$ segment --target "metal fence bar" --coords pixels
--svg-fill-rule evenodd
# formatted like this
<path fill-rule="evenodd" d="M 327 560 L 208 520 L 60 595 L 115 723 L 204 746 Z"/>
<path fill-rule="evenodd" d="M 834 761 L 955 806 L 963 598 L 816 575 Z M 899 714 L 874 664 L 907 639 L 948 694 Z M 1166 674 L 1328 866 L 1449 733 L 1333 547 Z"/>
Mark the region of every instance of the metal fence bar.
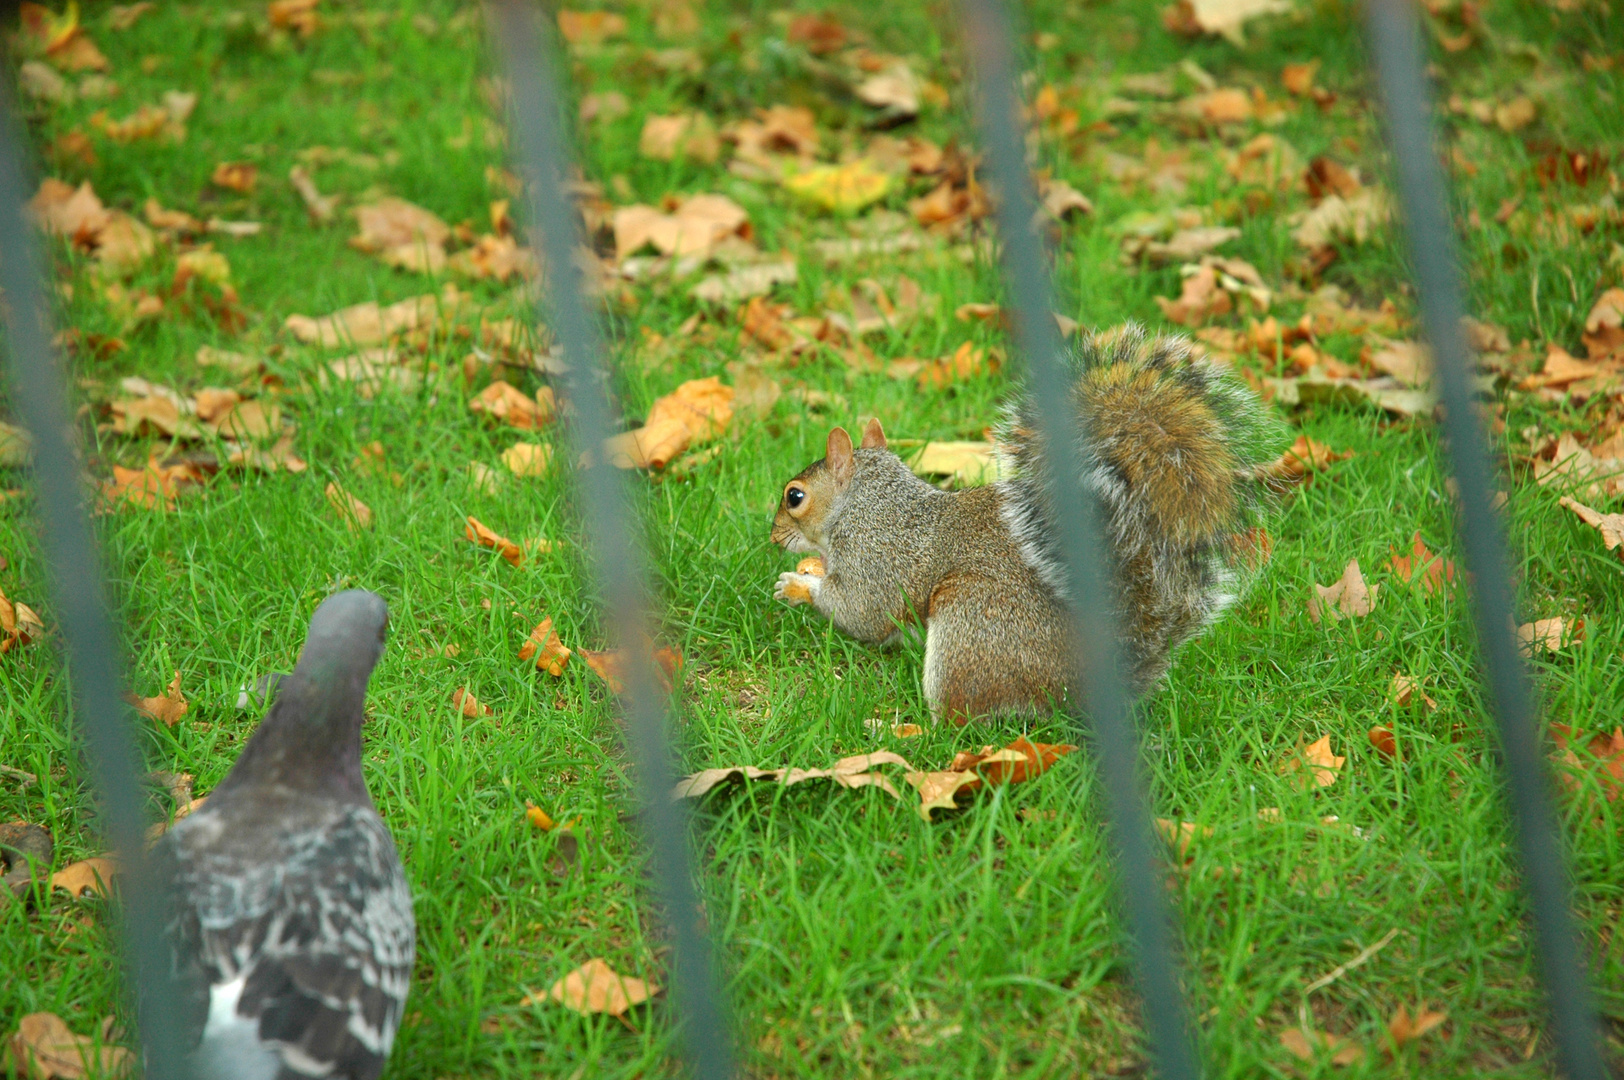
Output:
<path fill-rule="evenodd" d="M 121 694 L 120 644 L 108 613 L 102 563 L 86 509 L 79 457 L 75 447 L 65 372 L 51 345 L 42 265 L 25 208 L 28 192 L 24 129 L 15 116 L 9 74 L 0 80 L 0 280 L 8 345 L 8 372 L 17 415 L 32 436 L 34 485 L 63 651 L 93 787 L 99 797 L 103 831 L 118 862 L 123 914 L 123 951 L 136 988 L 157 988 L 168 965 L 159 895 L 146 869 L 144 854 L 145 813 L 140 782 L 140 759 Z M 138 1017 L 148 1079 L 175 1080 L 181 1075 L 179 1029 L 170 994 L 140 993 Z"/>
<path fill-rule="evenodd" d="M 1573 1080 L 1601 1080 L 1606 1076 L 1582 949 L 1569 908 L 1568 878 L 1537 726 L 1535 701 L 1516 643 L 1504 535 L 1491 504 L 1493 468 L 1472 392 L 1469 351 L 1459 322 L 1464 310 L 1444 178 L 1437 159 L 1415 7 L 1409 0 L 1368 0 L 1366 7 L 1370 45 L 1381 88 L 1426 335 L 1432 345 L 1436 382 L 1444 412 L 1442 430 L 1459 492 L 1461 541 L 1472 578 L 1476 628 L 1487 677 L 1490 703 L 1497 720 L 1544 986 L 1547 992 L 1560 1068 Z"/>
<path fill-rule="evenodd" d="M 566 384 L 575 419 L 568 425 L 575 454 L 590 458 L 579 479 L 595 572 L 618 640 L 633 660 L 626 682 L 627 709 L 646 832 L 675 944 L 674 991 L 683 1016 L 686 1048 L 696 1075 L 704 1080 L 725 1080 L 733 1075 L 730 1035 L 711 946 L 699 919 L 698 900 L 690 872 L 686 808 L 669 797 L 673 782 L 664 695 L 655 681 L 652 656 L 644 630 L 646 603 L 644 565 L 623 478 L 602 452 L 604 440 L 612 434 L 609 371 L 598 328 L 584 299 L 576 254 L 581 246 L 580 230 L 565 188 L 570 157 L 560 122 L 561 101 L 550 46 L 537 27 L 538 8 L 524 0 L 495 0 L 491 23 L 510 83 L 513 153 L 529 192 L 533 242 L 542 256 L 553 328 L 568 369 Z"/>
<path fill-rule="evenodd" d="M 966 32 L 975 67 L 976 119 L 997 189 L 996 215 L 1005 271 L 1015 312 L 1015 341 L 1028 363 L 1030 383 L 1054 477 L 1052 492 L 1070 584 L 1071 608 L 1078 631 L 1078 686 L 1083 688 L 1117 851 L 1122 908 L 1134 945 L 1135 970 L 1152 1056 L 1162 1076 L 1175 1080 L 1201 1075 L 1179 982 L 1178 946 L 1164 886 L 1165 872 L 1146 797 L 1129 694 L 1122 676 L 1110 566 L 1095 500 L 1079 481 L 1084 469 L 1076 441 L 1071 371 L 1053 314 L 1052 293 L 1043 245 L 1034 228 L 1037 203 L 1026 165 L 1024 129 L 1014 89 L 1015 72 L 1009 18 L 1001 0 L 965 0 Z"/>

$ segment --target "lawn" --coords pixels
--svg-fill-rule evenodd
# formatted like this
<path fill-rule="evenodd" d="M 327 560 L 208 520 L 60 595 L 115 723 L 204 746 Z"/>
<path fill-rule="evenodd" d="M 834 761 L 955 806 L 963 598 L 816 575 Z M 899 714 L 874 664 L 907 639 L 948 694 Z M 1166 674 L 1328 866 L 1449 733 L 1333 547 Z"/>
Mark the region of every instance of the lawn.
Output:
<path fill-rule="evenodd" d="M 679 1072 L 672 1006 L 663 996 L 618 1018 L 520 1002 L 591 958 L 666 986 L 671 957 L 636 830 L 634 788 L 613 695 L 578 656 L 555 678 L 516 657 L 531 628 L 548 616 L 569 648 L 605 649 L 560 432 L 494 424 L 467 403 L 498 375 L 531 395 L 547 376 L 480 358 L 514 356 L 487 328 L 531 311 L 521 280 L 392 267 L 351 245 L 356 208 L 395 195 L 453 224 L 461 251 L 498 232 L 490 203 L 510 198 L 500 96 L 478 8 L 428 0 L 326 3 L 311 27 L 273 25 L 265 5 L 83 6 L 83 31 L 109 62 L 21 92 L 41 175 L 90 184 L 105 205 L 147 222 L 148 199 L 199 219 L 262 223 L 255 236 L 172 228 L 127 265 L 50 237 L 93 484 L 156 459 L 198 470 L 171 498 L 97 500 L 132 693 L 158 696 L 178 671 L 188 711 L 172 726 L 130 712 L 151 770 L 191 774 L 197 796 L 220 781 L 261 715 L 238 691 L 293 663 L 314 606 L 338 588 L 376 589 L 390 604 L 392 636 L 369 695 L 365 778 L 403 853 L 419 922 L 417 978 L 388 1074 L 400 1078 L 652 1076 Z M 1427 408 L 1382 408 L 1360 390 L 1312 397 L 1309 363 L 1357 380 L 1377 375 L 1384 341 L 1419 337 L 1397 227 L 1380 219 L 1304 244 L 1292 219 L 1334 190 L 1376 206 L 1388 172 L 1355 6 L 1318 0 L 1246 24 L 1243 42 L 1173 32 L 1157 3 L 1038 0 L 1022 37 L 1038 167 L 1090 199 L 1092 211 L 1049 223 L 1062 314 L 1101 329 L 1129 319 L 1189 332 L 1273 397 L 1289 430 L 1349 454 L 1291 490 L 1269 520 L 1273 554 L 1243 603 L 1181 655 L 1139 715 L 1156 816 L 1193 827 L 1169 858 L 1201 1048 L 1213 1076 L 1548 1076 L 1552 1061 L 1463 585 L 1413 586 L 1388 561 L 1419 537 L 1446 560 L 1457 555 L 1445 469 Z M 1063 718 L 935 728 L 919 693 L 920 647 L 880 653 L 771 598 L 773 581 L 795 561 L 767 541 L 782 483 L 820 455 L 829 427 L 878 415 L 893 440 L 980 440 L 1020 378 L 999 323 L 958 309 L 1002 296 L 975 206 L 925 229 L 915 201 L 965 176 L 969 81 L 951 4 L 777 6 L 605 4 L 614 19 L 573 21 L 568 63 L 590 224 L 624 206 L 715 192 L 747 212 L 753 251 L 793 258 L 798 274 L 755 305 L 693 298 L 706 269 L 622 253 L 601 228 L 602 311 L 624 414 L 635 421 L 685 381 L 717 375 L 741 392 L 725 435 L 663 470 L 630 474 L 652 561 L 660 637 L 685 655 L 675 713 L 682 771 L 725 765 L 824 767 L 843 755 L 890 749 L 926 770 L 988 743 L 1081 741 Z M 927 823 L 911 790 L 733 784 L 696 803 L 692 851 L 749 1076 L 1065 1076 L 1132 1074 L 1145 1062 L 1087 747 L 1028 783 L 987 789 Z M 1592 346 L 1584 379 L 1549 377 L 1548 346 L 1586 358 L 1586 316 L 1623 278 L 1620 8 L 1593 0 L 1435 2 L 1427 19 L 1473 314 L 1506 334 L 1489 367 L 1522 620 L 1565 618 L 1568 636 L 1531 657 L 1546 721 L 1611 733 L 1624 692 L 1624 581 L 1617 556 L 1558 499 L 1619 511 L 1619 491 L 1549 467 L 1560 434 L 1602 457 L 1624 417 L 1623 357 Z M 50 829 L 58 868 L 103 851 L 50 635 L 0 654 L 0 815 Z M 106 900 L 42 888 L 0 912 L 0 1032 L 42 1010 L 87 1033 L 122 1007 Z M 1624 1060 L 1624 800 L 1584 754 L 1560 790 L 1573 887 L 1614 1061 Z M 857 211 L 816 207 L 726 140 L 710 155 L 702 136 L 772 105 L 811 109 L 818 141 L 798 164 L 885 157 L 886 191 Z M 128 421 L 132 376 L 181 392 L 226 386 L 278 409 L 304 471 L 241 469 L 211 430 L 176 439 Z M 335 378 L 329 364 L 358 350 L 299 340 L 286 318 L 445 292 L 461 298 L 394 340 L 375 383 Z M 1242 280 L 1174 327 L 1156 297 L 1179 298 L 1184 256 L 1155 250 L 1192 226 L 1238 228 L 1214 253 L 1257 271 L 1274 325 Z M 10 469 L 0 510 L 0 588 L 54 624 L 27 473 Z M 1307 602 L 1356 558 L 1378 593 L 1369 615 L 1314 622 Z M 900 61 L 916 82 L 917 117 L 865 103 L 852 86 Z M 900 312 L 854 345 L 818 319 L 861 316 L 875 282 Z M 670 161 L 639 148 L 647 117 L 702 115 Z M 1323 736 L 1344 763 L 1322 787 L 1281 766 Z M 1280 1036 L 1306 1019 L 1360 1052 L 1295 1054 Z M 462 538 L 468 515 L 528 546 L 521 566 Z M 984 362 L 934 382 L 892 362 L 948 358 L 968 342 Z M 513 475 L 502 455 L 517 441 L 558 443 L 541 476 Z M 143 136 L 118 125 L 174 90 L 198 96 Z M 1447 1012 L 1442 1025 L 1395 1048 L 1388 1026 L 1398 1009 Z M 320 223 L 287 178 L 298 165 L 338 209 Z M 949 149 L 941 172 L 895 165 L 922 145 Z M 333 509 L 331 483 L 371 509 L 368 529 Z M 881 252 L 833 259 L 828 241 L 879 237 Z M 1305 998 L 1304 987 L 1386 938 L 1368 960 Z M 214 181 L 223 161 L 257 167 L 244 191 Z M 196 360 L 203 346 L 253 358 L 240 372 Z M 526 821 L 527 801 L 571 829 L 545 831 Z M 1393 700 L 1395 674 L 1422 680 L 1407 706 Z M 469 717 L 451 701 L 462 688 L 493 711 Z M 1367 737 L 1376 726 L 1393 732 L 1398 760 Z M 757 257 L 730 240 L 723 264 Z M 1307 86 L 1282 74 L 1316 61 Z M 156 785 L 154 818 L 175 806 Z"/>

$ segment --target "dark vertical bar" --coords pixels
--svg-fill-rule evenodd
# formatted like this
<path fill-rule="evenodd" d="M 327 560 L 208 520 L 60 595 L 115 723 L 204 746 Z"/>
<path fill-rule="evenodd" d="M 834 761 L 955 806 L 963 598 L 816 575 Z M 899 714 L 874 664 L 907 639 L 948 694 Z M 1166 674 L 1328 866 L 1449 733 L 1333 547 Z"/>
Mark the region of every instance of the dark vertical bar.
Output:
<path fill-rule="evenodd" d="M 1081 482 L 1085 466 L 1078 449 L 1070 370 L 1055 320 L 1045 252 L 1033 225 L 1037 204 L 1025 161 L 1024 129 L 1014 90 L 1015 73 L 1008 16 L 999 0 L 965 0 L 966 29 L 976 74 L 976 117 L 997 191 L 997 220 L 1005 270 L 1015 310 L 1015 341 L 1029 364 L 1030 385 L 1053 470 L 1053 496 L 1067 568 L 1079 649 L 1077 686 L 1083 686 L 1117 849 L 1123 912 L 1134 943 L 1135 970 L 1154 1062 L 1164 1078 L 1193 1078 L 1200 1074 L 1178 978 L 1177 946 L 1163 884 L 1165 876 L 1147 803 L 1130 700 L 1121 671 L 1110 566 L 1094 500 Z"/>
<path fill-rule="evenodd" d="M 1425 329 L 1433 349 L 1435 378 L 1444 411 L 1442 431 L 1459 490 L 1461 540 L 1472 577 L 1476 628 L 1488 679 L 1489 699 L 1497 720 L 1544 985 L 1548 996 L 1560 1069 L 1574 1080 L 1601 1080 L 1605 1076 L 1583 955 L 1569 909 L 1568 879 L 1542 755 L 1532 691 L 1516 645 L 1504 536 L 1490 501 L 1493 489 L 1491 460 L 1472 394 L 1467 346 L 1460 326 L 1463 304 L 1445 185 L 1432 132 L 1416 12 L 1408 0 L 1369 0 L 1366 6 L 1371 47 L 1380 82 Z"/>
<path fill-rule="evenodd" d="M 146 1075 L 154 1080 L 178 1079 L 181 1045 L 170 995 L 143 991 L 158 986 L 168 963 L 160 931 L 165 920 L 143 860 L 145 823 L 138 756 L 121 697 L 120 647 L 107 613 L 101 561 L 85 507 L 78 455 L 74 446 L 65 372 L 51 346 L 41 264 L 25 209 L 24 134 L 13 113 L 9 67 L 0 78 L 0 280 L 7 336 L 10 384 L 18 416 L 33 438 L 33 475 L 42 528 L 41 546 L 49 570 L 75 706 L 94 787 L 100 798 L 103 831 L 119 863 L 123 918 L 123 949 L 134 974 Z"/>
<path fill-rule="evenodd" d="M 568 366 L 567 388 L 575 419 L 568 427 L 576 456 L 587 455 L 591 463 L 580 472 L 594 567 L 618 640 L 634 659 L 627 680 L 627 707 L 645 824 L 659 887 L 675 939 L 675 994 L 683 1015 L 686 1047 L 696 1075 L 704 1080 L 725 1080 L 733 1075 L 730 1040 L 709 942 L 699 922 L 698 899 L 690 873 L 686 808 L 668 797 L 674 781 L 666 730 L 665 699 L 656 683 L 644 625 L 644 566 L 622 478 L 600 449 L 611 432 L 608 369 L 599 330 L 584 301 L 576 253 L 582 245 L 575 214 L 565 192 L 569 155 L 560 123 L 560 98 L 549 45 L 537 27 L 538 8 L 522 0 L 495 0 L 491 23 L 510 83 L 513 151 L 529 192 L 533 240 L 542 256 L 554 332 Z"/>

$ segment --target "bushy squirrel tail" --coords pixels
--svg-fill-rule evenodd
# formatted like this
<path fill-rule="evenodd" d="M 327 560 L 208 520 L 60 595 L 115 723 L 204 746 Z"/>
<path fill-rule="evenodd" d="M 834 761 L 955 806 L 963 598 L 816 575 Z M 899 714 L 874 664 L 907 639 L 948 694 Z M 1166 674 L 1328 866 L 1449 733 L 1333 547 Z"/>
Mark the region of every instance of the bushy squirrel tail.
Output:
<path fill-rule="evenodd" d="M 1086 339 L 1074 352 L 1073 406 L 1082 423 L 1082 481 L 1098 498 L 1120 581 L 1118 615 L 1136 688 L 1144 690 L 1165 672 L 1172 649 L 1217 619 L 1242 593 L 1251 571 L 1260 563 L 1256 525 L 1267 493 L 1254 471 L 1279 453 L 1279 429 L 1250 389 L 1209 362 L 1190 358 L 1189 341 L 1181 336 L 1150 337 L 1135 324 Z M 1050 469 L 1028 394 L 1012 404 L 998 435 L 1011 478 L 1003 481 L 1003 516 L 1027 561 L 1056 592 L 1064 593 L 1065 574 L 1048 486 Z"/>

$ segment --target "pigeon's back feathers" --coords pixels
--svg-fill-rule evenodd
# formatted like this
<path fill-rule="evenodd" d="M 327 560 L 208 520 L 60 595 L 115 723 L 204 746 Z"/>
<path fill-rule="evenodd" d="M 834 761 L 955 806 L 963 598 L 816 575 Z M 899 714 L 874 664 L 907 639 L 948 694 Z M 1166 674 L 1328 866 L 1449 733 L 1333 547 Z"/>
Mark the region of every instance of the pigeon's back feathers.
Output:
<path fill-rule="evenodd" d="M 415 929 L 409 889 L 392 840 L 360 781 L 360 730 L 367 679 L 379 656 L 388 615 L 381 600 L 369 593 L 343 593 L 319 607 L 298 665 L 232 771 L 198 810 L 171 829 L 156 853 L 172 892 L 171 942 L 176 978 L 191 1028 L 190 1073 L 197 1080 L 292 1080 L 299 1077 L 371 1080 L 380 1073 L 401 1020 L 414 957 Z"/>

